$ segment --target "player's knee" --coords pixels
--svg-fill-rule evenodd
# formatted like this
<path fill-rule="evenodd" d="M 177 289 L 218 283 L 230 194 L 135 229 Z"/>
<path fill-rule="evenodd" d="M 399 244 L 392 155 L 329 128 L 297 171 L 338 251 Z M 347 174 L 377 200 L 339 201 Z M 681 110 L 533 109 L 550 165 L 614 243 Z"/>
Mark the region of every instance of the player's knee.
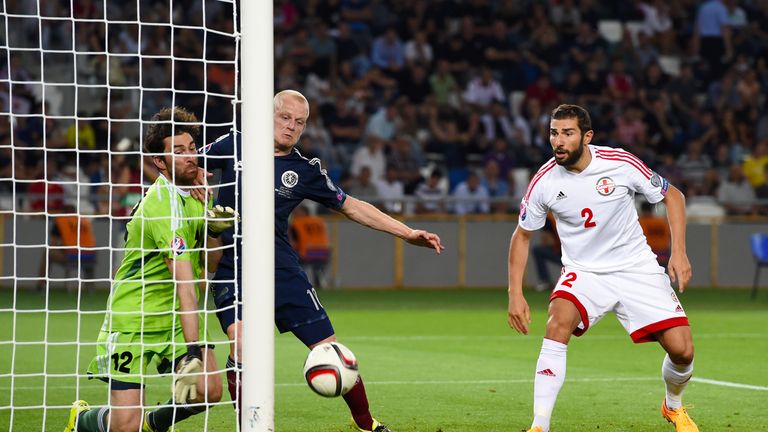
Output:
<path fill-rule="evenodd" d="M 687 344 L 679 349 L 669 353 L 670 360 L 674 363 L 678 365 L 687 365 L 692 363 L 694 358 L 694 348 L 692 344 Z"/>
<path fill-rule="evenodd" d="M 547 323 L 546 334 L 546 338 L 566 343 L 569 339 L 575 328 L 578 326 L 579 322 L 568 318 L 556 315 L 551 315 Z"/>
<path fill-rule="evenodd" d="M 141 430 L 142 424 L 142 419 L 141 415 L 136 415 L 122 421 L 118 422 L 110 422 L 109 429 L 110 432 L 135 432 Z"/>

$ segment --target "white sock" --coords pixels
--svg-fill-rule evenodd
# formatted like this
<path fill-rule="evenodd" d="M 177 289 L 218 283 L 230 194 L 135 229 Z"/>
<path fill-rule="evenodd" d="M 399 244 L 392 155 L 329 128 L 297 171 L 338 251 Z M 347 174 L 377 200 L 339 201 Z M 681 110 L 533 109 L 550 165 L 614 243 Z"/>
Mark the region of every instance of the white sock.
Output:
<path fill-rule="evenodd" d="M 682 404 L 682 395 L 685 388 L 692 375 L 693 369 L 693 363 L 686 365 L 677 365 L 670 360 L 669 355 L 666 355 L 662 365 L 662 375 L 666 385 L 666 406 L 670 409 L 678 409 Z"/>
<path fill-rule="evenodd" d="M 551 415 L 559 392 L 564 382 L 566 374 L 566 363 L 567 345 L 545 338 L 543 341 L 536 368 L 536 372 L 534 384 L 534 418 L 532 426 L 541 426 L 545 432 L 549 431 Z"/>

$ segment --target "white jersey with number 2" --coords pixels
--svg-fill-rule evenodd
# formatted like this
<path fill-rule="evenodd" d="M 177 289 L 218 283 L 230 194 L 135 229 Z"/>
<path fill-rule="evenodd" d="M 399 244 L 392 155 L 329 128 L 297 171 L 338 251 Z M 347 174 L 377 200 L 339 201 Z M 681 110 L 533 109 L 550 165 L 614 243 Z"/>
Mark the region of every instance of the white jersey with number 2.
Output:
<path fill-rule="evenodd" d="M 669 188 L 668 181 L 651 170 L 638 158 L 625 150 L 600 146 L 588 145 L 593 158 L 586 169 L 579 173 L 572 172 L 556 164 L 554 158 L 543 165 L 531 180 L 520 207 L 519 226 L 525 230 L 534 231 L 544 226 L 547 212 L 551 211 L 556 219 L 558 233 L 562 246 L 562 262 L 565 267 L 600 273 L 620 271 L 663 273 L 649 246 L 639 223 L 634 201 L 635 193 L 642 193 L 651 204 L 662 201 Z"/>

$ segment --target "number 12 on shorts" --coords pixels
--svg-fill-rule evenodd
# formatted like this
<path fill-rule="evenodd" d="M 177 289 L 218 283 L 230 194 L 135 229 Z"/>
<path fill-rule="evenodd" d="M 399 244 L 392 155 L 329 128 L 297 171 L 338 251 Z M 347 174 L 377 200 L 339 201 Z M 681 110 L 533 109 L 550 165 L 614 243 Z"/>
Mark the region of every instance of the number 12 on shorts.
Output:
<path fill-rule="evenodd" d="M 316 292 L 314 288 L 312 288 L 306 290 L 307 296 L 308 294 L 313 303 L 317 311 L 321 309 L 322 305 Z"/>

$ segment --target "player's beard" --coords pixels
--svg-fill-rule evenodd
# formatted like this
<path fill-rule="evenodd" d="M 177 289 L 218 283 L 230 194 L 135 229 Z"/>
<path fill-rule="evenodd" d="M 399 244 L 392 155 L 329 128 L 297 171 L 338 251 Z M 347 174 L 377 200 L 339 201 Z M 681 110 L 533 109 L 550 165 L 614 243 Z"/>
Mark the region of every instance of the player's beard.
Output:
<path fill-rule="evenodd" d="M 571 152 L 566 151 L 568 155 L 565 159 L 559 160 L 555 158 L 556 163 L 561 166 L 567 167 L 572 166 L 578 162 L 582 156 L 586 146 L 582 143 L 575 151 Z"/>
<path fill-rule="evenodd" d="M 166 166 L 171 167 L 168 173 L 173 183 L 178 186 L 189 186 L 193 185 L 195 180 L 197 177 L 197 166 L 194 166 L 185 164 L 183 167 L 175 167 L 172 157 L 167 157 L 166 162 Z"/>

